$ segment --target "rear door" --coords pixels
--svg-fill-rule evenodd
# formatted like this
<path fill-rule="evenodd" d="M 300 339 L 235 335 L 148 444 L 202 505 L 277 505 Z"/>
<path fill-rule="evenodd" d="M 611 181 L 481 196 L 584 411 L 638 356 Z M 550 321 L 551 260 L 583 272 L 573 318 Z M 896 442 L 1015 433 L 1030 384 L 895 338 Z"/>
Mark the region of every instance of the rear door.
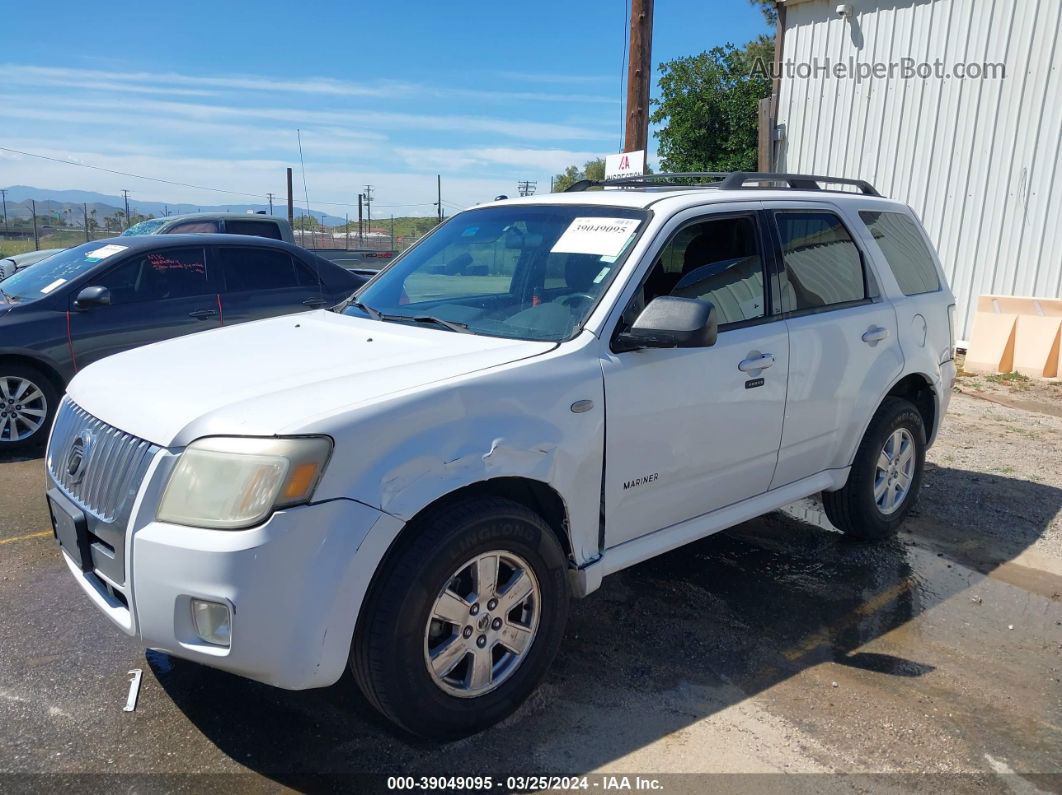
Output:
<path fill-rule="evenodd" d="M 896 315 L 892 303 L 882 298 L 866 255 L 838 209 L 825 203 L 767 202 L 767 209 L 780 263 L 778 278 L 780 299 L 789 334 L 790 361 L 784 425 L 778 463 L 771 487 L 777 488 L 825 470 L 848 466 L 877 401 L 899 375 L 904 361 L 897 339 Z"/>
<path fill-rule="evenodd" d="M 221 299 L 226 325 L 327 306 L 331 302 L 322 292 L 317 271 L 281 247 L 233 246 L 216 246 L 213 255 L 224 284 Z"/>
<path fill-rule="evenodd" d="M 135 254 L 118 263 L 84 286 L 104 286 L 110 291 L 111 305 L 79 310 L 72 304 L 77 294 L 71 294 L 70 321 L 70 342 L 79 368 L 99 359 L 138 346 L 220 326 L 217 290 L 203 247 L 177 247 Z"/>

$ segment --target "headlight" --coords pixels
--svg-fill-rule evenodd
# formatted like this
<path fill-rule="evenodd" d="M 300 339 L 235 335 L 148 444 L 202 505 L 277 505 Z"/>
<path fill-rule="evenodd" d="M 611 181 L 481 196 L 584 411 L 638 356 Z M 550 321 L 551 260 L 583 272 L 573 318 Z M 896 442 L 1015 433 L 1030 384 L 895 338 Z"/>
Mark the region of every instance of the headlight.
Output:
<path fill-rule="evenodd" d="M 157 513 L 158 521 L 212 529 L 240 529 L 258 524 L 276 509 L 309 501 L 331 453 L 332 441 L 323 437 L 277 438 L 211 437 L 192 442 L 181 455 L 169 479 Z"/>

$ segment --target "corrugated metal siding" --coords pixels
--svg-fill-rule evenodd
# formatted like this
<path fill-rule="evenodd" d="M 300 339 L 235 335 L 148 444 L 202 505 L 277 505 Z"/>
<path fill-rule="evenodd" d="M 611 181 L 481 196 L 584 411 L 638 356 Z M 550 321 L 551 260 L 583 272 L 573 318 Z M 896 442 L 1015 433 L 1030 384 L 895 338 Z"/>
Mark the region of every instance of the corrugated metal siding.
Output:
<path fill-rule="evenodd" d="M 822 62 L 897 63 L 907 56 L 919 62 L 968 63 L 1000 62 L 1006 65 L 1005 79 L 893 78 L 857 80 L 820 76 L 782 78 L 778 122 L 785 125 L 785 139 L 779 145 L 777 170 L 827 174 L 868 179 L 886 196 L 906 201 L 918 213 L 937 248 L 958 303 L 959 337 L 968 338 L 976 296 L 986 293 L 1062 297 L 1062 49 L 1062 0 L 854 0 L 851 23 L 836 16 L 837 0 L 787 3 L 784 59 L 796 63 Z"/>

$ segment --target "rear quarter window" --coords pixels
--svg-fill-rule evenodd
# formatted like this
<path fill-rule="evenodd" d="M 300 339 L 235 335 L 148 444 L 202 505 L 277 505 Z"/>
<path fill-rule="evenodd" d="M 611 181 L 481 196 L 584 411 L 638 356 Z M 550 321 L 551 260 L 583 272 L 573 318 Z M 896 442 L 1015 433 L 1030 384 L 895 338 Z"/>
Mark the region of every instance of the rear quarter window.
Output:
<path fill-rule="evenodd" d="M 273 239 L 281 240 L 282 236 L 279 227 L 275 222 L 262 221 L 225 220 L 225 232 L 229 234 L 235 234 L 257 236 Z"/>
<path fill-rule="evenodd" d="M 908 296 L 932 292 L 940 290 L 940 283 L 932 255 L 917 224 L 904 213 L 863 211 L 859 214 L 882 252 L 903 293 Z"/>

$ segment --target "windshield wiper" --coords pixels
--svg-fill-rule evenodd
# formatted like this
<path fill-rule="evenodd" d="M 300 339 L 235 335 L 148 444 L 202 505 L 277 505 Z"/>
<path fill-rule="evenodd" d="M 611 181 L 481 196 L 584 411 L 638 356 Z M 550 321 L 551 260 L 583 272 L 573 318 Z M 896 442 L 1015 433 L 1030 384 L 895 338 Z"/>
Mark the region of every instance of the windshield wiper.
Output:
<path fill-rule="evenodd" d="M 336 311 L 340 311 L 347 306 L 352 306 L 362 310 L 374 320 L 383 320 L 383 314 L 373 307 L 356 300 L 352 299 L 348 303 L 341 307 Z"/>
<path fill-rule="evenodd" d="M 394 315 L 396 316 L 387 316 L 386 320 L 392 317 L 411 320 L 418 323 L 433 323 L 459 333 L 470 333 L 468 324 L 451 321 L 429 315 L 420 315 L 411 317 Z"/>

